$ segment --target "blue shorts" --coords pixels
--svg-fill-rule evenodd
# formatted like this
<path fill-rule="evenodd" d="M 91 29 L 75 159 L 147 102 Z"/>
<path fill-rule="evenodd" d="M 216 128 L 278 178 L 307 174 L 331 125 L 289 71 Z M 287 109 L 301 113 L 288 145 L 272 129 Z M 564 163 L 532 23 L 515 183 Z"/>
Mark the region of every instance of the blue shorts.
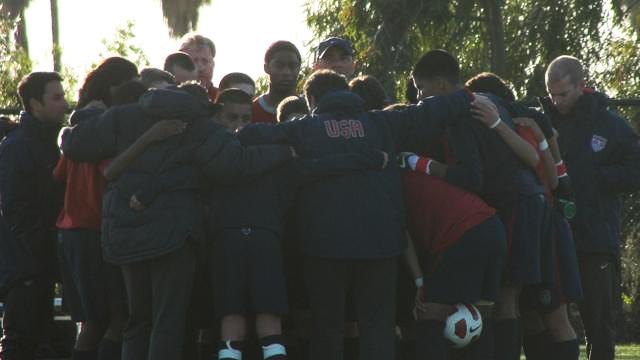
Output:
<path fill-rule="evenodd" d="M 546 205 L 542 194 L 536 194 L 517 201 L 512 206 L 499 210 L 499 214 L 505 226 L 507 241 L 507 255 L 503 277 L 503 285 L 511 286 L 541 283 L 542 277 L 541 257 L 542 246 L 541 241 L 545 209 Z"/>
<path fill-rule="evenodd" d="M 506 244 L 503 224 L 497 216 L 493 216 L 480 224 L 468 230 L 459 241 L 423 262 L 424 286 L 424 299 L 428 302 L 443 304 L 475 303 L 481 300 L 496 301 L 500 287 Z"/>
<path fill-rule="evenodd" d="M 110 309 L 114 306 L 123 306 L 127 303 L 121 271 L 118 267 L 107 263 L 103 260 L 100 240 L 101 232 L 85 229 L 78 229 L 66 230 L 60 229 L 58 233 L 58 252 L 63 284 L 63 298 L 72 318 L 76 322 L 103 322 L 109 320 Z"/>
<path fill-rule="evenodd" d="M 217 233 L 213 245 L 213 276 L 215 311 L 217 317 L 233 314 L 265 313 L 282 314 L 286 313 L 288 308 L 286 282 L 284 277 L 282 249 L 279 236 L 272 231 L 254 228 L 246 227 L 224 229 Z"/>
<path fill-rule="evenodd" d="M 549 215 L 552 229 L 550 239 L 551 247 L 549 256 L 549 268 L 545 272 L 552 273 L 552 281 L 545 281 L 539 284 L 524 287 L 521 299 L 521 306 L 526 309 L 539 310 L 545 312 L 552 311 L 560 305 L 579 301 L 582 297 L 582 290 L 575 246 L 570 226 L 564 217 L 555 209 L 549 209 Z"/>

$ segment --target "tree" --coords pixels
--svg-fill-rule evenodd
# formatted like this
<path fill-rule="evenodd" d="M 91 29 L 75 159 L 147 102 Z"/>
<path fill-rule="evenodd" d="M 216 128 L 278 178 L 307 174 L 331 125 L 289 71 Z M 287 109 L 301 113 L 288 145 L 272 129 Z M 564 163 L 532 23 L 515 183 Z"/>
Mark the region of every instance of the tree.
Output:
<path fill-rule="evenodd" d="M 8 19 L 12 21 L 17 21 L 17 26 L 14 31 L 16 42 L 27 54 L 29 53 L 25 12 L 30 3 L 30 0 L 4 0 L 2 5 L 0 5 L 0 15 L 4 18 Z M 52 51 L 54 71 L 60 72 L 62 68 L 61 59 L 61 48 L 59 42 L 59 29 L 58 6 L 57 0 L 50 0 L 51 19 L 52 29 Z"/>
<path fill-rule="evenodd" d="M 28 55 L 24 49 L 18 45 L 12 35 L 17 25 L 15 21 L 4 18 L 0 20 L 0 108 L 5 108 L 16 109 L 20 108 L 20 101 L 16 89 L 20 80 L 31 71 L 31 64 Z"/>
<path fill-rule="evenodd" d="M 5 0 L 0 6 L 0 17 L 12 21 L 17 21 L 17 26 L 13 32 L 15 36 L 15 40 L 18 45 L 28 53 L 28 41 L 26 27 L 25 11 L 29 4 L 30 0 Z"/>
<path fill-rule="evenodd" d="M 179 37 L 184 35 L 197 27 L 197 25 L 199 14 L 198 14 L 200 7 L 211 2 L 211 0 L 162 0 L 162 5 L 163 15 L 166 21 L 170 31 L 170 35 L 174 37 Z"/>

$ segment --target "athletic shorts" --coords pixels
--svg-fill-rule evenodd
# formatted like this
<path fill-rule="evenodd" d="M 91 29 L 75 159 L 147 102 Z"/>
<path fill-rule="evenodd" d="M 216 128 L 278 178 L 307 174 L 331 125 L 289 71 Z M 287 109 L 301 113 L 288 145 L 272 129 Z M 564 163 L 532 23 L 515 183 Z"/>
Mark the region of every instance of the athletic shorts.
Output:
<path fill-rule="evenodd" d="M 282 314 L 286 313 L 288 309 L 286 286 L 283 270 L 282 250 L 279 237 L 273 231 L 246 227 L 240 228 L 223 229 L 216 235 L 214 243 L 213 279 L 215 308 L 216 316 L 220 317 L 232 314 L 265 313 Z"/>
<path fill-rule="evenodd" d="M 571 229 L 567 221 L 559 212 L 554 209 L 549 210 L 552 227 L 551 241 L 552 245 L 552 250 L 550 256 L 552 266 L 550 270 L 553 275 L 553 281 L 524 287 L 521 299 L 521 307 L 544 312 L 549 312 L 555 309 L 560 305 L 576 302 L 582 299 L 582 290 L 575 246 Z"/>
<path fill-rule="evenodd" d="M 109 320 L 110 308 L 114 306 L 123 306 L 127 303 L 121 271 L 118 267 L 107 263 L 103 260 L 100 241 L 101 233 L 96 231 L 85 229 L 77 229 L 67 230 L 59 229 L 58 234 L 58 252 L 62 277 L 64 301 L 74 322 L 103 322 Z"/>
<path fill-rule="evenodd" d="M 423 263 L 424 285 L 424 299 L 428 302 L 444 304 L 474 303 L 480 300 L 497 301 L 500 286 L 505 254 L 505 237 L 503 224 L 497 216 L 493 216 L 480 224 L 468 230 L 458 242 L 443 250 L 440 254 L 432 256 Z"/>
<path fill-rule="evenodd" d="M 516 202 L 511 206 L 499 210 L 499 214 L 505 226 L 507 245 L 507 255 L 503 277 L 503 285 L 517 285 L 538 284 L 542 281 L 541 258 L 542 245 L 541 240 L 543 229 L 544 215 L 546 206 L 543 194 L 528 196 Z"/>

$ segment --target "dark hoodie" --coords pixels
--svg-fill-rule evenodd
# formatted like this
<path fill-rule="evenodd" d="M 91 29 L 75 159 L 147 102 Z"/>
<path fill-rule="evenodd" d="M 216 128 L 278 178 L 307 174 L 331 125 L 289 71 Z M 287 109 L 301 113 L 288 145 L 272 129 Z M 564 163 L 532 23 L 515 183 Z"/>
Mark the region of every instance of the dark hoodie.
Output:
<path fill-rule="evenodd" d="M 385 258 L 400 255 L 406 246 L 404 209 L 398 168 L 396 164 L 391 164 L 385 170 L 374 172 L 360 172 L 344 176 L 326 179 L 313 183 L 301 192 L 297 205 L 298 227 L 303 251 L 308 255 L 327 258 L 362 259 Z M 349 92 L 333 92 L 322 97 L 312 114 L 294 122 L 271 125 L 251 124 L 241 131 L 240 138 L 248 143 L 291 143 L 302 156 L 316 158 L 339 152 L 349 152 L 353 149 L 364 145 L 385 151 L 393 159 L 398 151 L 410 151 L 427 138 L 434 137 L 435 130 L 448 118 L 453 118 L 469 111 L 469 106 L 472 96 L 464 91 L 447 97 L 431 98 L 418 105 L 402 111 L 380 111 L 364 112 L 361 98 Z"/>
<path fill-rule="evenodd" d="M 577 251 L 615 254 L 619 254 L 620 210 L 621 206 L 620 193 L 640 190 L 640 145 L 638 137 L 626 121 L 609 110 L 607 97 L 603 94 L 590 91 L 585 91 L 576 104 L 572 113 L 565 117 L 556 111 L 549 98 L 542 98 L 541 102 L 546 113 L 559 133 L 559 145 L 571 179 L 577 207 L 576 217 L 572 222 L 576 243 Z"/>

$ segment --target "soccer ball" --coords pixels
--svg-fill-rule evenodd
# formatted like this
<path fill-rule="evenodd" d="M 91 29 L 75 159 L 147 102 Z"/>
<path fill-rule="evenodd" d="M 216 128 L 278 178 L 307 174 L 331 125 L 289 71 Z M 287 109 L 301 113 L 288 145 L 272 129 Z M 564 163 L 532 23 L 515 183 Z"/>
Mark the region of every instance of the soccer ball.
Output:
<path fill-rule="evenodd" d="M 454 348 L 463 348 L 479 338 L 482 331 L 482 319 L 479 310 L 472 304 L 456 304 L 447 318 L 444 330 L 444 336 Z"/>

